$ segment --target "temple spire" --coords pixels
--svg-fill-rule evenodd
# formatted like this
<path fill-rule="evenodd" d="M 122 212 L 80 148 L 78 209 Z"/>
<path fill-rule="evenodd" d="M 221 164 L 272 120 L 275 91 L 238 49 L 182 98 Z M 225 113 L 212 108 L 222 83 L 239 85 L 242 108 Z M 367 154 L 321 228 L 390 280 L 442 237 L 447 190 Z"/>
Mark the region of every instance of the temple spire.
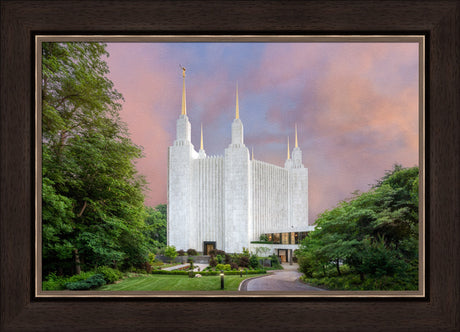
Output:
<path fill-rule="evenodd" d="M 288 135 L 287 146 L 287 158 L 289 161 L 290 157 L 290 152 L 289 141 L 289 137 Z"/>
<path fill-rule="evenodd" d="M 254 150 L 252 146 L 252 158 L 250 159 L 254 160 Z"/>
<path fill-rule="evenodd" d="M 238 93 L 238 82 L 236 85 L 236 115 L 235 119 L 239 119 L 239 108 Z"/>
<path fill-rule="evenodd" d="M 201 137 L 200 150 L 204 150 L 203 145 L 203 127 L 201 123 Z"/>
<path fill-rule="evenodd" d="M 298 148 L 298 144 L 297 131 L 297 124 L 295 124 L 295 148 Z"/>
<path fill-rule="evenodd" d="M 186 98 L 185 81 L 185 73 L 186 69 L 183 67 L 181 67 L 182 71 L 183 81 L 182 101 L 182 104 L 181 115 L 186 115 Z"/>

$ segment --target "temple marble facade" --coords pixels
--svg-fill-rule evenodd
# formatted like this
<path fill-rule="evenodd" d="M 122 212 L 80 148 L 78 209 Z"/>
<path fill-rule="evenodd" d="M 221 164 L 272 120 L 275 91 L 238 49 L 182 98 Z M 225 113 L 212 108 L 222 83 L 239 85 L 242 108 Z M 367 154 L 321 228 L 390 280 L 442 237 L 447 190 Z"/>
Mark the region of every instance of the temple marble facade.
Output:
<path fill-rule="evenodd" d="M 203 146 L 203 131 L 201 127 L 201 142 L 200 149 L 196 151 L 191 141 L 191 125 L 187 115 L 185 89 L 185 69 L 183 69 L 182 111 L 176 123 L 176 138 L 168 152 L 168 245 L 174 245 L 177 250 L 192 248 L 205 254 L 213 247 L 231 253 L 242 252 L 243 248 L 251 248 L 251 241 L 258 241 L 261 234 L 306 232 L 314 228 L 308 225 L 308 170 L 302 163 L 302 152 L 298 146 L 296 127 L 295 145 L 290 158 L 289 141 L 287 159 L 283 167 L 267 163 L 250 157 L 249 151 L 244 142 L 243 124 L 239 116 L 238 89 L 236 93 L 236 107 L 235 118 L 231 126 L 231 142 L 221 156 L 207 156 Z"/>

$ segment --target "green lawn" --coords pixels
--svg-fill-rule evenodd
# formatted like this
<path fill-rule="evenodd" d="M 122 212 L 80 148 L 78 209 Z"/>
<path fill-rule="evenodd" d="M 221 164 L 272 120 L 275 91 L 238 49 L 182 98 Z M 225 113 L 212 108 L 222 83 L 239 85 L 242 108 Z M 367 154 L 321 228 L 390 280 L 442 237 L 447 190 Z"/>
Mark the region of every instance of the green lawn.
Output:
<path fill-rule="evenodd" d="M 220 276 L 204 276 L 200 278 L 190 278 L 185 275 L 145 275 L 143 276 L 129 277 L 116 284 L 105 285 L 95 290 L 108 291 L 215 291 L 221 289 L 221 285 Z M 266 274 L 255 274 L 241 277 L 237 275 L 233 276 L 225 276 L 224 282 L 225 288 L 223 289 L 230 291 L 237 291 L 240 282 L 247 278 L 250 278 Z"/>

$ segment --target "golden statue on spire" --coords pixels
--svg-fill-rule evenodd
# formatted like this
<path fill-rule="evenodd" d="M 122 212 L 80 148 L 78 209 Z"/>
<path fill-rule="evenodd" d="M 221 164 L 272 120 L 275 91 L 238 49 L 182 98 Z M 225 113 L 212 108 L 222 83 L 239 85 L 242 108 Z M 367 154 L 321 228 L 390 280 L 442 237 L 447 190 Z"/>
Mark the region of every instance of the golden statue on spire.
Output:
<path fill-rule="evenodd" d="M 235 119 L 239 119 L 239 108 L 238 93 L 238 81 L 236 84 L 236 110 Z"/>
<path fill-rule="evenodd" d="M 180 65 L 179 65 L 182 70 L 183 82 L 182 102 L 181 115 L 186 115 L 186 99 L 185 82 L 185 73 L 186 69 Z"/>

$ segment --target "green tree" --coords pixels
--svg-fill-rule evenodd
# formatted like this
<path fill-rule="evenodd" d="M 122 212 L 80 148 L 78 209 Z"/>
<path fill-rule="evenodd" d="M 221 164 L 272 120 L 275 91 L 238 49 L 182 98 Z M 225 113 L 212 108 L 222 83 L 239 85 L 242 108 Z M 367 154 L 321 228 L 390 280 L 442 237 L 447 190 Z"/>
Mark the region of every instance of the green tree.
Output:
<path fill-rule="evenodd" d="M 175 246 L 167 246 L 165 249 L 165 256 L 169 258 L 171 263 L 172 263 L 177 256 L 178 254 L 176 250 Z"/>
<path fill-rule="evenodd" d="M 167 216 L 166 214 L 167 208 L 166 204 L 160 204 L 154 208 L 150 207 L 146 207 L 146 216 L 145 221 L 147 225 L 146 235 L 150 242 L 152 246 L 156 248 L 160 248 L 166 246 L 167 238 Z"/>
<path fill-rule="evenodd" d="M 142 150 L 131 141 L 126 125 L 120 118 L 122 97 L 107 77 L 109 70 L 105 59 L 108 55 L 105 44 L 99 43 L 43 43 L 42 56 L 42 96 L 43 110 L 42 114 L 43 182 L 43 273 L 57 271 L 63 273 L 79 272 L 80 265 L 89 268 L 100 265 L 141 264 L 146 260 L 149 244 L 145 235 L 144 178 L 136 172 L 134 161 L 142 156 Z"/>
<path fill-rule="evenodd" d="M 301 271 L 310 279 L 315 273 L 326 276 L 329 267 L 334 267 L 338 276 L 341 276 L 341 267 L 344 263 L 355 273 L 359 274 L 362 283 L 366 277 L 377 280 L 398 276 L 395 282 L 407 283 L 408 287 L 416 289 L 418 280 L 416 272 L 418 265 L 418 167 L 408 168 L 403 168 L 399 165 L 395 165 L 392 171 L 387 171 L 384 177 L 366 193 L 355 192 L 352 198 L 346 201 L 340 202 L 336 208 L 324 212 L 318 217 L 316 229 L 302 242 L 298 254 Z"/>

